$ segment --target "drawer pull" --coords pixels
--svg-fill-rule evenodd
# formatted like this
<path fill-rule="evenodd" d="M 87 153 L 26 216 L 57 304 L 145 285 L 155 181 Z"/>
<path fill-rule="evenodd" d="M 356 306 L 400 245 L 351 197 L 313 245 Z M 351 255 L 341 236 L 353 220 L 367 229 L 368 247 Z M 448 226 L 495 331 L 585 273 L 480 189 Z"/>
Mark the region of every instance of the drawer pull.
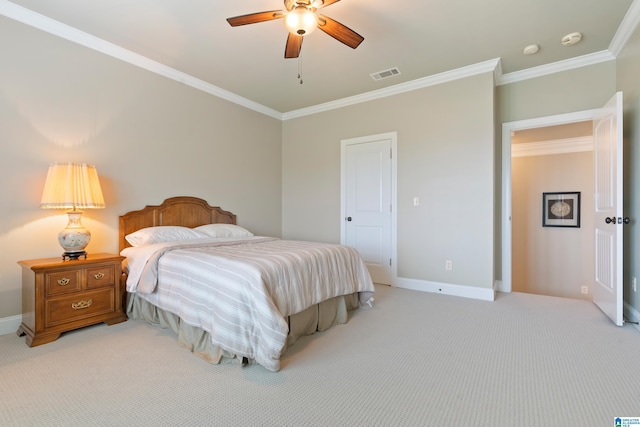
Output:
<path fill-rule="evenodd" d="M 83 309 L 90 307 L 92 304 L 92 300 L 88 300 L 86 301 L 80 300 L 82 301 L 75 302 L 71 304 L 72 308 L 76 310 Z"/>
<path fill-rule="evenodd" d="M 95 280 L 96 279 L 99 280 L 104 278 L 106 276 L 101 272 L 100 272 L 94 275 Z"/>
<path fill-rule="evenodd" d="M 70 283 L 70 279 L 68 278 L 64 278 L 64 277 L 62 278 L 57 280 L 57 284 L 60 286 L 65 286 L 69 284 Z"/>

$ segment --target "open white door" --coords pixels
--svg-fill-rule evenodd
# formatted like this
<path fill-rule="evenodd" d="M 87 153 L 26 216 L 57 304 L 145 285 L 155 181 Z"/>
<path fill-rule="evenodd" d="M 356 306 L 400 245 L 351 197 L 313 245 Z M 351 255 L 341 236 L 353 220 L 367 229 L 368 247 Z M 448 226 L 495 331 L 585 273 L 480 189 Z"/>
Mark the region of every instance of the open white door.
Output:
<path fill-rule="evenodd" d="M 594 203 L 595 209 L 594 223 L 595 227 L 595 281 L 593 289 L 593 302 L 618 326 L 623 326 L 623 223 L 623 174 L 622 93 L 618 92 L 603 108 L 600 115 L 594 120 L 595 197 Z"/>

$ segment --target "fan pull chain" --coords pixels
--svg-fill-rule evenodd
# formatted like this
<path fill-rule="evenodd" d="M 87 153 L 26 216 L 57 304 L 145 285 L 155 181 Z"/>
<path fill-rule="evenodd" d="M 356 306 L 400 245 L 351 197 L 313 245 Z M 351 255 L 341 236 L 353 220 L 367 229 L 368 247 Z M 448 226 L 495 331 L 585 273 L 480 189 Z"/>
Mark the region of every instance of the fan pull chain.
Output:
<path fill-rule="evenodd" d="M 302 68 L 301 59 L 302 58 L 298 57 L 298 75 L 297 77 L 299 81 L 299 84 L 303 85 L 302 72 Z"/>

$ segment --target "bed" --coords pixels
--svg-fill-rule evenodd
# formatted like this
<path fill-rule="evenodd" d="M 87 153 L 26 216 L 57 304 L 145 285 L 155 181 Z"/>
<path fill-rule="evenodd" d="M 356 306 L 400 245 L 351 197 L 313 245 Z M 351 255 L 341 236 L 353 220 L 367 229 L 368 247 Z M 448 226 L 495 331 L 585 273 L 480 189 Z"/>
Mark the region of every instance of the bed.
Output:
<path fill-rule="evenodd" d="M 126 289 L 127 313 L 130 319 L 143 319 L 155 325 L 171 329 L 177 334 L 179 344 L 211 363 L 259 364 L 272 371 L 280 370 L 280 360 L 299 337 L 326 330 L 337 324 L 347 323 L 349 311 L 365 304 L 371 305 L 374 287 L 364 263 L 355 249 L 345 246 L 311 242 L 291 241 L 255 235 L 236 224 L 236 216 L 196 197 L 173 197 L 156 206 L 150 206 L 124 214 L 119 219 L 119 249 L 125 260 L 123 264 L 123 285 Z"/>

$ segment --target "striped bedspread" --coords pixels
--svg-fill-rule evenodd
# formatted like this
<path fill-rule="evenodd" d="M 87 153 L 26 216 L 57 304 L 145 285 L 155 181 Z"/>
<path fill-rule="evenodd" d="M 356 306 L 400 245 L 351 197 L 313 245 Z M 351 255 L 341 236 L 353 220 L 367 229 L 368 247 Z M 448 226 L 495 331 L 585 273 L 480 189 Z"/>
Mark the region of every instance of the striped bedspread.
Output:
<path fill-rule="evenodd" d="M 269 238 L 252 238 L 247 240 L 215 241 L 151 245 L 158 248 L 126 248 L 122 254 L 128 257 L 129 273 L 126 290 L 147 295 L 154 304 L 177 315 L 188 324 L 203 328 L 210 333 L 213 343 L 237 355 L 253 359 L 270 370 L 278 371 L 280 356 L 286 342 L 288 331 L 287 316 L 297 313 L 315 304 L 337 296 L 361 292 L 366 301 L 374 290 L 370 276 L 358 252 L 351 247 L 311 242 L 292 241 Z"/>

